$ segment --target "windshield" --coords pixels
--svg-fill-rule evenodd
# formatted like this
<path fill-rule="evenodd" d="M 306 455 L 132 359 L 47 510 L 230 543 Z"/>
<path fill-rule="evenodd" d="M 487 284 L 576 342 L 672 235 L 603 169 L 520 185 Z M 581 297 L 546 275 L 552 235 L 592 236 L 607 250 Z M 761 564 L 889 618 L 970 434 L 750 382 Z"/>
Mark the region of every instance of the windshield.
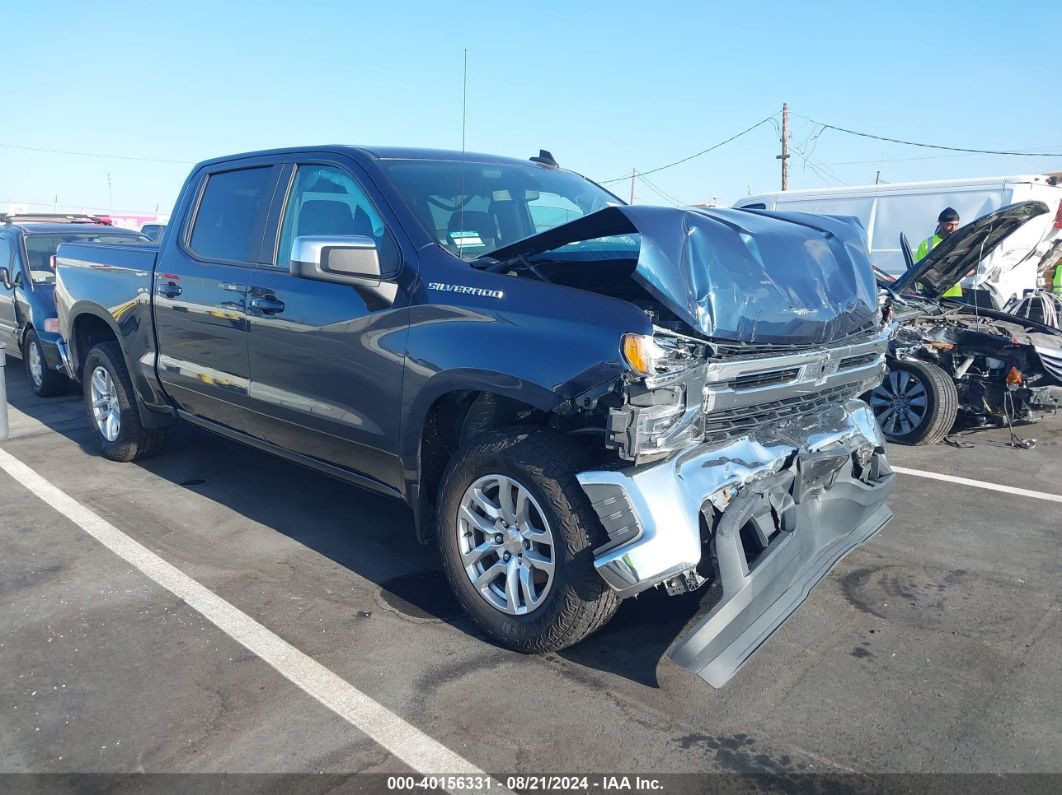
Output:
<path fill-rule="evenodd" d="M 32 278 L 35 283 L 48 282 L 54 280 L 55 275 L 51 268 L 50 257 L 55 254 L 59 246 L 64 243 L 75 242 L 85 243 L 90 242 L 112 244 L 147 243 L 151 242 L 147 237 L 134 233 L 119 234 L 107 227 L 107 231 L 100 230 L 72 232 L 56 234 L 27 234 L 24 238 L 25 246 Z"/>
<path fill-rule="evenodd" d="M 467 260 L 478 258 L 494 250 L 609 206 L 621 205 L 621 201 L 604 189 L 572 172 L 533 165 L 417 160 L 381 161 L 381 166 L 390 176 L 425 227 L 443 248 Z"/>

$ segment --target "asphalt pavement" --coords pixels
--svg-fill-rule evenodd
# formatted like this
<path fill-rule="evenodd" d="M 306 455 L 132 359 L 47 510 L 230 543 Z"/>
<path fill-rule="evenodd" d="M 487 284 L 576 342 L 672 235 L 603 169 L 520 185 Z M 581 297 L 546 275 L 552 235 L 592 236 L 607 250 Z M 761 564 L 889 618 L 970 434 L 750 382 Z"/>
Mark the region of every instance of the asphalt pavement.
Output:
<path fill-rule="evenodd" d="M 407 508 L 182 423 L 171 429 L 163 455 L 137 464 L 110 463 L 95 453 L 78 394 L 43 400 L 32 395 L 17 359 L 7 361 L 11 436 L 0 449 L 111 528 L 247 619 L 252 647 L 207 618 L 197 598 L 183 599 L 87 532 L 82 521 L 56 510 L 25 482 L 0 469 L 0 773 L 415 773 L 402 748 L 422 737 L 428 753 L 450 753 L 489 774 L 605 773 L 1035 773 L 1062 772 L 1062 603 L 1061 504 L 1033 496 L 901 473 L 890 524 L 843 560 L 728 685 L 718 691 L 668 660 L 664 652 L 704 607 L 704 593 L 672 598 L 654 591 L 627 602 L 605 630 L 565 652 L 530 658 L 492 646 L 459 611 L 445 586 L 434 547 L 416 544 Z M 1057 495 L 1062 418 L 1014 430 L 1037 443 L 1031 450 L 1012 448 L 1005 428 L 962 435 L 960 447 L 890 448 L 890 461 L 898 467 Z M 381 713 L 361 712 L 364 695 Z M 309 687 L 298 672 L 315 671 Z M 378 714 L 396 719 L 381 729 Z"/>

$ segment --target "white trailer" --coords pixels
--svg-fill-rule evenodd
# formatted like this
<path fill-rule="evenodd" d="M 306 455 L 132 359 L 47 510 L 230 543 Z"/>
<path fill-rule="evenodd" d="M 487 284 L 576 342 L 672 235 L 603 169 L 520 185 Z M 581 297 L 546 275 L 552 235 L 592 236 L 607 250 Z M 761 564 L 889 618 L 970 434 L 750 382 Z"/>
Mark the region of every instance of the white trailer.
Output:
<path fill-rule="evenodd" d="M 1062 256 L 1062 184 L 1045 175 L 1016 176 L 901 183 L 790 191 L 749 196 L 735 203 L 736 207 L 859 217 L 866 229 L 873 264 L 897 277 L 906 270 L 900 242 L 900 234 L 905 232 L 913 249 L 934 232 L 939 212 L 949 205 L 959 213 L 963 225 L 1000 208 L 1020 201 L 1043 200 L 1052 211 L 1022 227 L 982 260 L 975 275 L 963 280 L 964 287 L 988 290 L 993 303 L 1000 308 L 1038 285 L 1038 275 Z"/>

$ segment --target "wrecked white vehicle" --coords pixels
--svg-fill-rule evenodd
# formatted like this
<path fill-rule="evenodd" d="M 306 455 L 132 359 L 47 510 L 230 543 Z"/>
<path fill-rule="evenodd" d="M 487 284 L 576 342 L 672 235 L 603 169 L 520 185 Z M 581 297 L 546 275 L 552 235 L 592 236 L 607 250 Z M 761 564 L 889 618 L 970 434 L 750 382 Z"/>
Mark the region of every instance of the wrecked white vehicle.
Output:
<path fill-rule="evenodd" d="M 874 534 L 892 516 L 884 501 L 895 486 L 872 410 L 857 397 L 881 381 L 891 328 L 882 325 L 874 279 L 858 223 L 819 216 L 727 210 L 686 211 L 651 207 L 613 207 L 495 251 L 472 264 L 481 269 L 612 296 L 637 304 L 652 322 L 653 335 L 626 335 L 622 346 L 630 374 L 580 396 L 573 406 L 583 424 L 603 422 L 606 444 L 619 458 L 577 475 L 609 537 L 593 552 L 596 570 L 621 598 L 661 585 L 673 596 L 693 591 L 712 581 L 722 586 L 722 598 L 693 630 L 673 647 L 671 656 L 715 686 L 722 686 L 842 556 Z"/>
<path fill-rule="evenodd" d="M 941 441 L 958 422 L 966 426 L 1010 425 L 1035 421 L 1037 411 L 1055 411 L 1062 402 L 1062 331 L 1030 318 L 940 297 L 1015 231 L 1030 220 L 1050 211 L 1043 202 L 1025 202 L 1000 209 L 956 231 L 894 283 L 879 273 L 879 283 L 893 294 L 885 309 L 900 325 L 890 348 L 888 376 L 867 397 L 889 441 L 923 446 Z"/>

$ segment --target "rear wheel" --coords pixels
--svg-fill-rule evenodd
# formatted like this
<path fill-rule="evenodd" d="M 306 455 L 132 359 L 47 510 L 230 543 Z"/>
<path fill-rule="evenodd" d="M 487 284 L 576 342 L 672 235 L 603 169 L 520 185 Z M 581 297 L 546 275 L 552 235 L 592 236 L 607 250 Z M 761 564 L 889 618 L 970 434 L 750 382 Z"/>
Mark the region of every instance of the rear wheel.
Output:
<path fill-rule="evenodd" d="M 889 362 L 889 370 L 882 383 L 869 394 L 869 401 L 884 435 L 892 442 L 911 445 L 926 445 L 938 443 L 952 428 L 958 412 L 958 397 L 953 379 L 939 367 L 933 364 L 916 360 L 902 360 Z"/>
<path fill-rule="evenodd" d="M 26 334 L 23 342 L 22 353 L 23 362 L 34 393 L 43 397 L 49 397 L 63 394 L 69 390 L 70 382 L 63 374 L 49 368 L 39 338 L 31 328 Z"/>
<path fill-rule="evenodd" d="M 164 429 L 149 429 L 143 427 L 136 402 L 136 397 L 120 347 L 116 342 L 99 343 L 91 349 L 85 360 L 83 382 L 85 411 L 95 439 L 105 457 L 115 461 L 130 462 L 158 453 L 164 438 Z"/>
<path fill-rule="evenodd" d="M 575 476 L 587 464 L 584 450 L 561 434 L 538 429 L 516 430 L 489 432 L 458 452 L 448 467 L 440 490 L 437 532 L 447 577 L 459 601 L 479 627 L 500 645 L 526 653 L 553 651 L 575 644 L 608 622 L 621 601 L 594 570 L 592 549 L 606 542 L 606 534 Z"/>

